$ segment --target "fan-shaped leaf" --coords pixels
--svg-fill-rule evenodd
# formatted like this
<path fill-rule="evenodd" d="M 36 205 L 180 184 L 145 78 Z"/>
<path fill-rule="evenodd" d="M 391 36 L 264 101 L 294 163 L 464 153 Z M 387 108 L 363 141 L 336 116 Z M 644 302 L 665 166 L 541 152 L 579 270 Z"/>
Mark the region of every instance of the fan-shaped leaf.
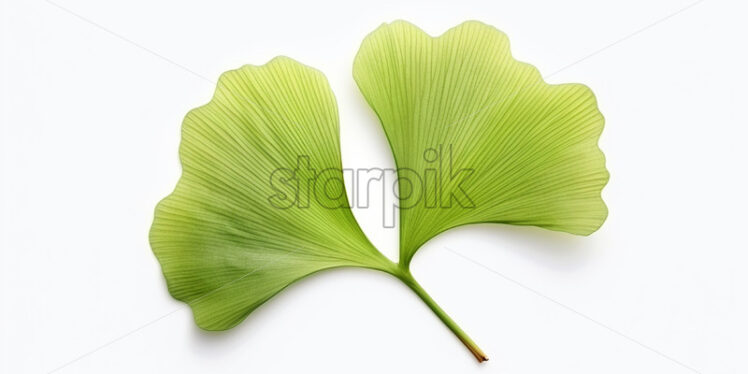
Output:
<path fill-rule="evenodd" d="M 484 222 L 529 225 L 584 235 L 594 232 L 607 217 L 607 209 L 599 194 L 609 178 L 603 155 L 596 144 L 604 123 L 591 90 L 580 84 L 552 85 L 545 83 L 535 67 L 517 61 L 511 56 L 507 36 L 494 28 L 478 22 L 467 22 L 450 30 L 438 38 L 432 38 L 411 23 L 400 21 L 383 25 L 365 39 L 355 59 L 353 74 L 363 95 L 379 117 L 389 140 L 399 170 L 401 209 L 400 263 L 406 266 L 422 244 L 442 231 L 461 225 Z"/>
<path fill-rule="evenodd" d="M 183 173 L 173 193 L 158 204 L 150 236 L 151 247 L 161 264 L 171 294 L 192 306 L 197 324 L 204 329 L 220 330 L 232 327 L 258 306 L 294 281 L 320 270 L 343 266 L 389 269 L 395 266 L 371 245 L 357 224 L 348 206 L 342 182 L 337 109 L 334 97 L 324 76 L 319 72 L 287 58 L 276 58 L 263 67 L 247 66 L 222 74 L 213 98 L 208 104 L 193 110 L 184 118 L 180 151 Z"/>
<path fill-rule="evenodd" d="M 281 57 L 261 67 L 247 66 L 223 74 L 211 102 L 190 112 L 184 119 L 180 151 L 183 173 L 174 192 L 158 204 L 150 234 L 151 245 L 162 266 L 171 294 L 192 306 L 198 326 L 213 330 L 229 329 L 273 295 L 294 282 L 317 271 L 344 266 L 366 267 L 390 273 L 414 291 L 481 362 L 488 358 L 457 324 L 441 309 L 412 276 L 408 266 L 416 250 L 430 238 L 449 228 L 482 221 L 535 226 L 587 235 L 598 228 L 608 214 L 599 194 L 608 177 L 597 141 L 604 122 L 591 93 L 584 85 L 547 85 L 533 67 L 513 60 L 506 37 L 494 28 L 475 22 L 465 23 L 434 39 L 408 23 L 398 22 L 380 27 L 365 39 L 354 65 L 354 78 L 382 122 L 398 166 L 401 230 L 400 264 L 392 263 L 373 247 L 362 232 L 349 209 L 342 179 L 336 103 L 325 79 L 318 71 Z"/>

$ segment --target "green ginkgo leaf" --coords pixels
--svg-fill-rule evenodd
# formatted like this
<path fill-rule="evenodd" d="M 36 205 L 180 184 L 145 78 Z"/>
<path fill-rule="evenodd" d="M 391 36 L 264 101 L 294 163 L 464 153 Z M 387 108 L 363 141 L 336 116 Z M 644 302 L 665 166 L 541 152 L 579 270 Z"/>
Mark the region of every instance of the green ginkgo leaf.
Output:
<path fill-rule="evenodd" d="M 393 152 L 400 180 L 400 265 L 407 267 L 417 249 L 432 237 L 448 229 L 465 224 L 490 222 L 520 225 L 532 225 L 586 236 L 598 229 L 607 216 L 607 209 L 599 194 L 608 180 L 604 157 L 597 144 L 604 122 L 592 93 L 587 87 L 577 84 L 549 85 L 533 66 L 517 61 L 511 56 L 507 36 L 492 27 L 476 21 L 466 22 L 437 38 L 431 37 L 410 23 L 400 21 L 383 25 L 365 39 L 355 60 L 353 73 L 362 93 L 381 121 Z"/>
<path fill-rule="evenodd" d="M 343 266 L 389 269 L 395 266 L 371 245 L 359 227 L 348 207 L 342 182 L 337 106 L 326 79 L 321 73 L 287 58 L 277 58 L 262 67 L 248 66 L 222 74 L 213 98 L 209 103 L 188 113 L 183 123 L 180 151 L 183 173 L 173 193 L 158 204 L 150 234 L 151 247 L 161 264 L 171 295 L 191 305 L 198 325 L 204 329 L 221 330 L 233 327 L 261 304 L 293 282 L 320 270 Z M 326 185 L 306 186 L 312 175 L 325 170 L 333 171 Z"/>
<path fill-rule="evenodd" d="M 151 246 L 162 267 L 171 295 L 191 305 L 198 326 L 211 330 L 230 329 L 268 299 L 296 281 L 321 270 L 347 266 L 374 269 L 397 277 L 420 297 L 481 362 L 487 359 L 483 352 L 431 298 L 412 276 L 408 264 L 418 248 L 437 233 L 455 226 L 479 222 L 532 225 L 579 234 L 589 234 L 601 225 L 607 212 L 599 193 L 609 177 L 596 142 L 604 123 L 590 91 L 581 85 L 546 85 L 533 67 L 512 60 L 505 35 L 492 28 L 476 22 L 465 23 L 434 40 L 411 24 L 399 22 L 381 27 L 366 38 L 354 64 L 354 78 L 383 124 L 398 166 L 401 227 L 400 263 L 392 263 L 369 242 L 350 211 L 342 176 L 336 101 L 323 74 L 287 58 L 277 58 L 263 66 L 248 66 L 222 74 L 212 101 L 188 113 L 183 122 L 180 156 L 183 172 L 174 192 L 158 204 L 150 234 Z"/>

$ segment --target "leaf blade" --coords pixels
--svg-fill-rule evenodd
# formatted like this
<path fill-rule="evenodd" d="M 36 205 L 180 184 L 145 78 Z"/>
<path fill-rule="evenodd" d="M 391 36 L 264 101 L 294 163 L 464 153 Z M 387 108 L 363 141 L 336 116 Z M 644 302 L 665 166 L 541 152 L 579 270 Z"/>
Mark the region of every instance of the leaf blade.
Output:
<path fill-rule="evenodd" d="M 235 326 L 257 307 L 291 284 L 317 271 L 344 266 L 356 266 L 383 270 L 393 265 L 372 246 L 357 224 L 349 208 L 342 183 L 337 106 L 326 79 L 321 73 L 287 58 L 277 58 L 262 66 L 246 66 L 223 74 L 219 80 L 215 95 L 209 103 L 188 113 L 183 123 L 180 151 L 183 173 L 174 191 L 157 205 L 149 237 L 152 248 L 162 267 L 170 293 L 191 306 L 198 326 L 210 330 L 223 330 Z M 316 187 L 316 172 L 326 170 L 334 182 L 341 181 L 334 195 Z M 271 178 L 279 171 L 303 180 L 294 189 L 288 178 L 276 180 L 284 189 L 273 185 Z"/>
<path fill-rule="evenodd" d="M 432 187 L 423 181 L 422 197 L 406 193 L 400 183 L 401 263 L 408 264 L 419 247 L 431 238 L 448 229 L 467 224 L 487 222 L 534 226 L 586 236 L 598 229 L 607 216 L 607 209 L 599 194 L 609 178 L 604 157 L 596 143 L 605 122 L 588 87 L 579 84 L 551 85 L 544 82 L 536 68 L 512 58 L 507 37 L 495 28 L 473 21 L 467 22 L 448 31 L 440 37 L 432 38 L 412 24 L 397 21 L 378 28 L 364 40 L 354 63 L 354 77 L 362 93 L 379 118 L 392 148 L 401 180 L 405 170 L 413 170 L 427 176 L 426 170 L 433 166 L 429 156 L 438 152 L 440 163 L 448 156 L 448 171 L 439 166 L 440 175 Z M 455 171 L 470 170 L 470 183 L 456 183 L 451 176 Z M 430 195 L 439 195 L 437 201 L 442 209 L 427 206 Z M 462 202 L 452 196 L 462 197 Z"/>

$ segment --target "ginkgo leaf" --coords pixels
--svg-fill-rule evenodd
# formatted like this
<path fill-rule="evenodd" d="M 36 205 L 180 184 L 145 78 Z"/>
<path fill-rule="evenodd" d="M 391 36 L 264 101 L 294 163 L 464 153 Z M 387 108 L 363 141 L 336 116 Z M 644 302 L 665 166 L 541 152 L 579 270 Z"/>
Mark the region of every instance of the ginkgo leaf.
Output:
<path fill-rule="evenodd" d="M 342 181 L 337 106 L 326 79 L 321 73 L 287 58 L 277 58 L 263 66 L 245 66 L 222 75 L 210 103 L 189 112 L 183 122 L 180 156 L 183 172 L 175 190 L 158 204 L 150 234 L 151 247 L 161 264 L 171 295 L 191 305 L 197 324 L 204 329 L 221 330 L 234 326 L 265 301 L 295 281 L 320 270 L 343 266 L 356 266 L 390 271 L 395 265 L 372 246 L 357 224 L 348 206 Z"/>
<path fill-rule="evenodd" d="M 545 83 L 535 67 L 515 60 L 511 55 L 507 36 L 493 27 L 474 21 L 464 23 L 434 39 L 412 24 L 398 21 L 383 25 L 366 37 L 355 59 L 353 73 L 360 90 L 381 121 L 393 152 L 398 169 L 400 206 L 400 265 L 407 267 L 418 248 L 431 238 L 448 229 L 462 225 L 488 222 L 535 226 L 582 235 L 593 233 L 606 219 L 607 209 L 599 194 L 608 180 L 604 157 L 597 144 L 604 123 L 591 90 L 580 84 L 552 85 Z"/>
<path fill-rule="evenodd" d="M 219 331 L 236 325 L 261 304 L 296 281 L 321 270 L 347 266 L 367 268 L 390 273 L 412 289 L 481 362 L 488 357 L 434 301 L 412 276 L 408 266 L 416 250 L 433 236 L 452 227 L 477 222 L 494 222 L 535 226 L 587 235 L 599 227 L 608 212 L 599 195 L 608 178 L 597 140 L 604 123 L 591 92 L 582 85 L 547 85 L 533 67 L 513 60 L 504 34 L 478 22 L 466 23 L 435 39 L 403 21 L 380 27 L 365 39 L 354 65 L 354 78 L 383 124 L 398 166 L 401 225 L 400 263 L 394 264 L 373 247 L 357 224 L 348 205 L 341 167 L 337 107 L 328 83 L 321 73 L 287 58 L 277 58 L 262 67 L 248 66 L 222 74 L 212 101 L 192 111 L 184 118 L 180 151 L 183 173 L 174 191 L 158 204 L 150 234 L 151 246 L 162 267 L 171 295 L 191 305 L 199 327 Z"/>

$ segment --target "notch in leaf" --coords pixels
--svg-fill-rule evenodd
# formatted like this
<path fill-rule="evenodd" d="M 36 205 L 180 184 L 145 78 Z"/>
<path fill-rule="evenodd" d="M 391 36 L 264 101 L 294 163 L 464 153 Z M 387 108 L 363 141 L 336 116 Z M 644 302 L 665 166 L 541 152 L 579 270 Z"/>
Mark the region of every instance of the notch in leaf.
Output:
<path fill-rule="evenodd" d="M 378 28 L 365 39 L 354 63 L 354 76 L 364 96 L 380 118 L 392 148 L 401 179 L 405 170 L 424 170 L 430 161 L 421 153 L 436 146 L 449 144 L 455 154 L 452 167 L 474 170 L 467 184 L 441 181 L 430 193 L 454 194 L 465 193 L 473 206 L 455 204 L 435 210 L 418 204 L 413 195 L 401 200 L 401 237 L 400 260 L 397 265 L 381 254 L 366 238 L 349 209 L 342 182 L 337 107 L 327 81 L 321 73 L 287 58 L 277 58 L 262 67 L 248 66 L 223 74 L 211 102 L 190 112 L 184 119 L 180 151 L 183 173 L 173 193 L 158 204 L 150 234 L 151 247 L 160 262 L 172 296 L 189 304 L 199 327 L 221 331 L 235 326 L 257 307 L 294 282 L 321 270 L 347 266 L 367 268 L 392 274 L 413 290 L 482 362 L 488 358 L 413 278 L 408 266 L 418 247 L 440 232 L 459 225 L 482 222 L 530 225 L 587 235 L 601 225 L 607 212 L 599 193 L 609 177 L 596 142 L 604 123 L 590 91 L 581 85 L 547 86 L 534 68 L 511 58 L 506 37 L 494 28 L 475 22 L 465 23 L 434 39 L 409 23 L 397 22 Z M 320 172 L 339 184 L 317 183 Z"/>

